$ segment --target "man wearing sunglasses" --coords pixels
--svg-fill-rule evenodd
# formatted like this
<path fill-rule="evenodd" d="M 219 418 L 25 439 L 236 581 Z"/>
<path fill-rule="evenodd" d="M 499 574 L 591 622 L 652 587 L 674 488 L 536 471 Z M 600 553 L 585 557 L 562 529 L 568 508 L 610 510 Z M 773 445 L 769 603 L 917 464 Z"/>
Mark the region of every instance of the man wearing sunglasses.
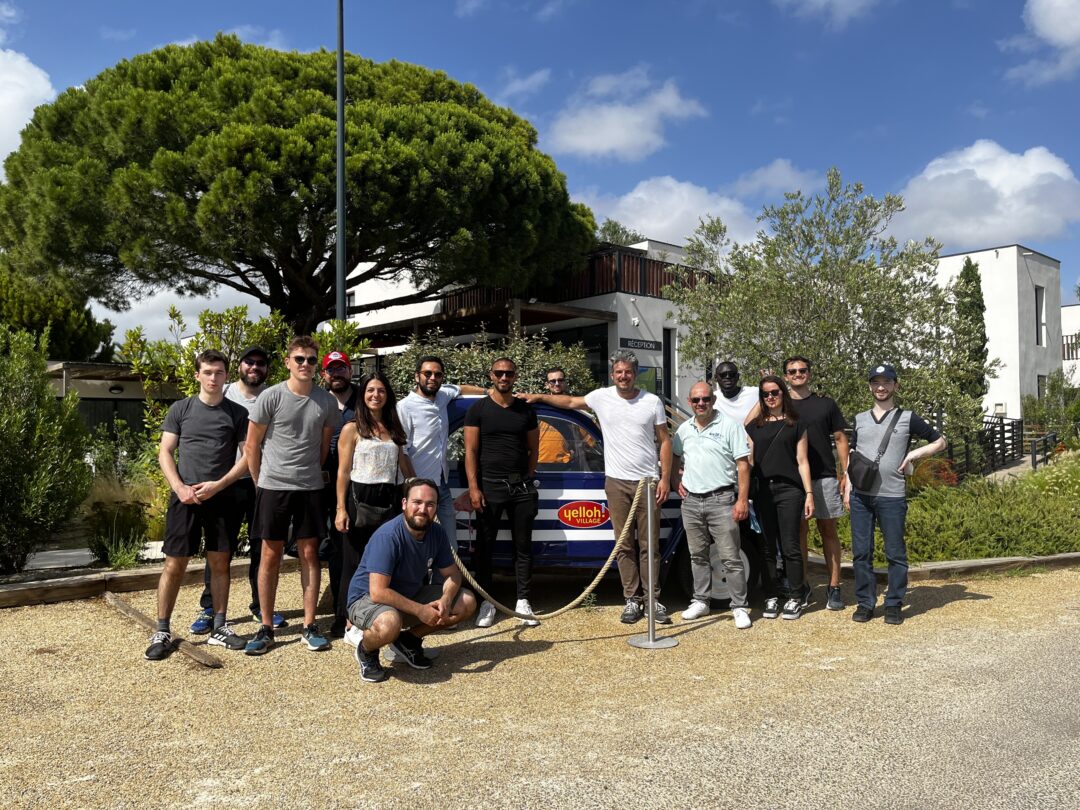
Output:
<path fill-rule="evenodd" d="M 245 349 L 240 357 L 237 382 L 226 384 L 223 397 L 243 407 L 250 416 L 256 400 L 265 388 L 265 382 L 269 369 L 269 354 L 260 346 L 254 345 Z M 250 614 L 261 622 L 261 611 L 258 593 L 258 574 L 261 558 L 262 543 L 252 535 L 254 518 L 255 486 L 249 472 L 246 471 L 234 487 L 237 497 L 237 508 L 243 516 L 248 528 L 250 558 L 248 570 L 248 576 L 251 593 Z M 210 580 L 210 566 L 205 566 L 204 571 L 204 590 L 200 600 L 201 611 L 190 629 L 193 634 L 208 634 L 212 628 L 213 614 Z M 286 625 L 286 619 L 276 612 L 273 617 L 273 626 L 277 628 Z M 233 537 L 230 554 L 235 553 L 237 538 Z M 242 450 L 242 446 L 238 451 L 238 459 Z"/>
<path fill-rule="evenodd" d="M 449 485 L 449 471 L 446 451 L 449 439 L 449 425 L 448 404 L 462 395 L 483 395 L 487 389 L 471 385 L 455 385 L 447 383 L 443 361 L 433 354 L 418 358 L 415 368 L 415 389 L 397 403 L 398 415 L 408 439 L 406 451 L 413 465 L 416 477 L 435 481 L 438 486 L 438 519 L 455 550 L 457 549 L 456 526 L 456 513 Z"/>
<path fill-rule="evenodd" d="M 711 609 L 712 571 L 710 544 L 715 542 L 730 592 L 732 612 L 736 628 L 745 629 L 751 626 L 747 603 L 747 582 L 741 558 L 738 521 L 747 519 L 750 472 L 749 447 L 745 429 L 734 420 L 714 409 L 715 395 L 707 382 L 698 382 L 691 388 L 688 401 L 695 416 L 679 425 L 673 440 L 673 453 L 677 458 L 673 483 L 682 497 L 681 511 L 690 554 L 693 579 L 693 599 L 682 615 L 683 620 L 693 620 L 708 615 Z"/>
<path fill-rule="evenodd" d="M 493 362 L 488 373 L 493 387 L 467 410 L 464 426 L 465 463 L 471 506 L 479 518 L 473 563 L 479 585 L 490 594 L 493 584 L 492 561 L 496 539 L 503 514 L 507 514 L 512 539 L 516 586 L 516 613 L 533 614 L 530 600 L 533 523 L 538 513 L 538 494 L 535 473 L 538 461 L 539 427 L 537 416 L 532 406 L 514 396 L 513 387 L 517 377 L 517 368 L 513 359 L 502 357 Z M 485 599 L 477 615 L 477 626 L 490 627 L 495 617 L 495 606 Z M 523 624 L 538 625 L 539 621 L 522 619 Z"/>
<path fill-rule="evenodd" d="M 288 379 L 267 389 L 256 401 L 251 417 L 245 450 L 257 486 L 254 536 L 262 538 L 263 546 L 259 577 L 259 593 L 263 624 L 244 650 L 250 655 L 262 655 L 274 645 L 273 614 L 284 545 L 292 530 L 296 539 L 301 565 L 304 619 L 301 637 L 310 651 L 329 650 L 329 642 L 314 622 L 320 589 L 321 568 L 317 544 L 327 528 L 320 498 L 324 487 L 322 466 L 328 454 L 331 437 L 340 420 L 337 401 L 315 382 L 319 360 L 319 346 L 311 336 L 294 337 L 287 348 L 285 364 L 289 372 Z"/>
<path fill-rule="evenodd" d="M 720 362 L 715 369 L 716 388 L 715 409 L 737 422 L 744 425 L 756 415 L 759 407 L 757 387 L 741 387 L 740 382 L 740 373 L 736 364 L 731 360 Z"/>
<path fill-rule="evenodd" d="M 847 424 L 834 399 L 811 392 L 812 364 L 806 357 L 794 356 L 784 360 L 783 367 L 791 401 L 799 417 L 799 422 L 805 426 L 808 440 L 808 457 L 815 509 L 814 515 L 821 538 L 829 581 L 826 594 L 826 608 L 837 612 L 845 607 L 840 588 L 841 574 L 841 551 L 836 525 L 837 519 L 845 513 L 837 476 L 837 461 L 840 469 L 846 469 L 848 460 Z M 800 539 L 805 573 L 808 559 L 807 540 L 809 521 L 805 520 L 800 523 Z M 805 582 L 802 601 L 805 608 L 809 600 L 810 586 Z M 836 457 L 833 453 L 833 441 L 836 448 Z"/>

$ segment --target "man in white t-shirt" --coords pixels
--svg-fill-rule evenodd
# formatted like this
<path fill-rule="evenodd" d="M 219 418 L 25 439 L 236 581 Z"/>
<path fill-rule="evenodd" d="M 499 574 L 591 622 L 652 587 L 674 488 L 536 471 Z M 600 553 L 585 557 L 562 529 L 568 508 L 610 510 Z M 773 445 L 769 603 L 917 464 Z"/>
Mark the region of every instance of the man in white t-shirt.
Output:
<path fill-rule="evenodd" d="M 757 414 L 758 392 L 756 387 L 741 387 L 740 382 L 740 371 L 733 361 L 723 361 L 716 366 L 715 373 L 717 383 L 714 409 L 743 425 Z"/>
<path fill-rule="evenodd" d="M 447 534 L 453 547 L 457 550 L 456 527 L 456 514 L 450 489 L 446 452 L 449 434 L 448 403 L 463 395 L 486 395 L 486 388 L 469 385 L 453 385 L 445 382 L 445 367 L 440 357 L 428 355 L 418 358 L 415 370 L 415 389 L 397 403 L 397 411 L 408 440 L 406 451 L 413 465 L 416 477 L 430 479 L 438 484 L 438 520 Z"/>
<path fill-rule="evenodd" d="M 517 395 L 530 403 L 540 402 L 556 407 L 593 411 L 599 420 L 604 436 L 605 490 L 616 540 L 622 535 L 640 479 L 657 476 L 659 468 L 652 535 L 655 539 L 652 578 L 655 596 L 659 594 L 659 557 L 658 548 L 660 508 L 668 497 L 672 458 L 672 444 L 662 403 L 658 396 L 635 387 L 639 366 L 637 358 L 631 351 L 616 351 L 611 358 L 611 376 L 614 386 L 593 390 L 583 397 L 533 394 Z M 633 528 L 616 556 L 626 604 L 620 620 L 628 625 L 644 617 L 644 585 L 641 574 L 648 569 L 648 546 L 649 526 L 645 504 L 640 502 Z M 656 600 L 654 618 L 658 624 L 672 623 L 664 606 Z"/>

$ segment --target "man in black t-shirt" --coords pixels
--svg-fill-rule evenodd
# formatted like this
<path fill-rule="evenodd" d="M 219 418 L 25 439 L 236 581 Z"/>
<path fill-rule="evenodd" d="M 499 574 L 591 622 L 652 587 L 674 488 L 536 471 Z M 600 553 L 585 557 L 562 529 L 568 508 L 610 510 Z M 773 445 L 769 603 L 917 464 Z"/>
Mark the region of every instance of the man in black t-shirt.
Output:
<path fill-rule="evenodd" d="M 829 581 L 826 597 L 826 609 L 838 611 L 844 608 L 840 587 L 841 569 L 841 551 L 835 521 L 845 513 L 837 475 L 837 458 L 841 469 L 846 469 L 849 449 L 846 431 L 848 425 L 834 400 L 811 392 L 812 364 L 806 357 L 795 356 L 785 359 L 783 366 L 791 401 L 799 415 L 799 422 L 806 426 L 808 441 L 808 453 L 815 508 L 814 516 L 821 538 Z M 808 555 L 807 544 L 809 520 L 804 520 L 800 527 L 800 540 L 805 572 Z M 803 606 L 808 603 L 810 592 L 809 584 L 803 583 Z M 836 457 L 833 453 L 832 441 L 836 445 Z"/>
<path fill-rule="evenodd" d="M 485 397 L 474 403 L 466 413 L 464 430 L 465 460 L 471 506 L 479 517 L 473 563 L 480 586 L 490 593 L 492 585 L 492 560 L 499 524 L 504 512 L 509 517 L 513 546 L 517 601 L 515 611 L 524 614 L 533 614 L 530 602 L 532 526 L 538 512 L 538 494 L 534 478 L 538 458 L 539 428 L 535 410 L 524 401 L 514 398 L 513 387 L 517 373 L 516 363 L 507 357 L 493 361 L 489 374 L 493 386 Z M 478 612 L 477 626 L 491 627 L 495 613 L 494 605 L 485 599 Z M 525 625 L 540 624 L 535 620 L 522 620 Z"/>

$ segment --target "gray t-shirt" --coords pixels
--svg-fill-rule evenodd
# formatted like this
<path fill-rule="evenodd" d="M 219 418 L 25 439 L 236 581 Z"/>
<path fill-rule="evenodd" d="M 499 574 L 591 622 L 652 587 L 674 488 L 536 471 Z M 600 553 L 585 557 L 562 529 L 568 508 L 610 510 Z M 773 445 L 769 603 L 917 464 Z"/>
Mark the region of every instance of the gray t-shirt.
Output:
<path fill-rule="evenodd" d="M 331 394 L 315 385 L 308 396 L 298 396 L 288 389 L 286 380 L 266 389 L 256 400 L 250 416 L 251 422 L 268 426 L 263 443 L 258 485 L 261 489 L 289 491 L 294 490 L 311 491 L 324 489 L 320 460 L 323 428 L 335 428 L 341 419 L 337 402 Z"/>
<path fill-rule="evenodd" d="M 224 389 L 224 394 L 225 398 L 242 406 L 249 415 L 253 409 L 255 403 L 258 397 L 265 389 L 265 385 L 260 386 L 254 397 L 248 398 L 242 391 L 239 385 L 232 383 L 228 383 Z M 251 479 L 250 472 L 245 472 L 240 480 Z M 242 444 L 237 451 L 237 461 L 243 451 Z"/>
<path fill-rule="evenodd" d="M 247 411 L 226 398 L 217 406 L 207 405 L 197 395 L 172 403 L 162 425 L 163 432 L 179 436 L 177 466 L 180 477 L 185 484 L 192 485 L 221 478 L 232 468 L 236 461 L 238 448 L 245 438 L 248 418 Z"/>
<path fill-rule="evenodd" d="M 886 449 L 879 462 L 879 475 L 875 486 L 867 491 L 852 489 L 866 495 L 888 497 L 906 497 L 906 480 L 899 467 L 907 453 L 912 435 L 933 442 L 942 435 L 915 413 L 906 410 L 901 412 Z M 871 462 L 875 459 L 882 440 L 895 414 L 892 409 L 885 413 L 880 423 L 874 419 L 872 409 L 856 414 L 849 452 L 857 452 Z"/>
<path fill-rule="evenodd" d="M 439 482 L 448 478 L 448 468 L 446 453 L 449 431 L 448 404 L 461 395 L 459 386 L 443 383 L 433 400 L 420 395 L 414 391 L 397 403 L 398 415 L 408 439 L 406 449 L 417 477 L 430 479 Z"/>

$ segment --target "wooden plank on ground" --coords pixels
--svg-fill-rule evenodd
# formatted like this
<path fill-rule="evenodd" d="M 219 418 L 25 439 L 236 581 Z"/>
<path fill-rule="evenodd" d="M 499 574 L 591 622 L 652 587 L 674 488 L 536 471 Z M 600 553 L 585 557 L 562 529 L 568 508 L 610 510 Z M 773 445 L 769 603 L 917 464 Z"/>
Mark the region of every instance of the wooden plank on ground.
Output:
<path fill-rule="evenodd" d="M 111 606 L 147 629 L 153 631 L 158 627 L 155 621 L 127 603 L 113 592 L 107 590 L 104 594 L 105 601 Z M 210 668 L 223 668 L 223 662 L 215 656 L 183 639 L 173 638 L 179 651 L 201 664 Z"/>
<path fill-rule="evenodd" d="M 36 604 L 58 602 L 100 596 L 106 589 L 104 575 L 99 573 L 64 578 L 61 580 L 53 579 L 34 582 L 16 583 L 0 587 L 0 608 L 15 607 Z"/>

